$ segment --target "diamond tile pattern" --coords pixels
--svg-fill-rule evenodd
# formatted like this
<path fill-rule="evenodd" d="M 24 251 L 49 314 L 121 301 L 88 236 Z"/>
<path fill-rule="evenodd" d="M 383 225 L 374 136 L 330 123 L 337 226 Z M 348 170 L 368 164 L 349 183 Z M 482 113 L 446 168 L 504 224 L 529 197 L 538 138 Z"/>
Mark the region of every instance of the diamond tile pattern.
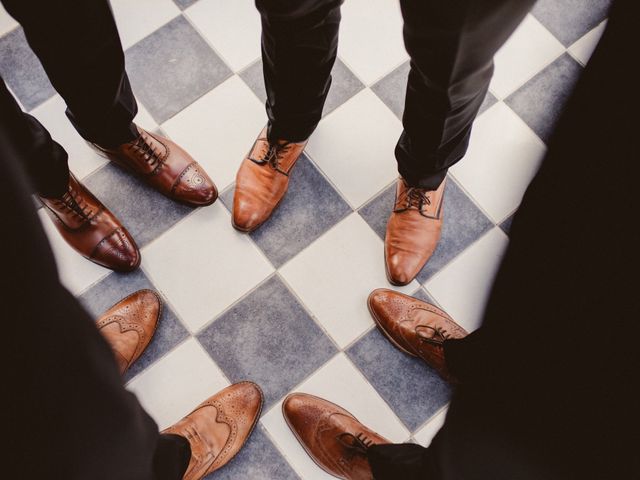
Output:
<path fill-rule="evenodd" d="M 23 107 L 41 120 L 69 153 L 72 170 L 121 218 L 142 248 L 142 268 L 132 274 L 116 274 L 88 262 L 64 244 L 43 211 L 39 212 L 58 262 L 61 279 L 95 318 L 115 302 L 142 287 L 158 290 L 166 305 L 153 343 L 127 375 L 127 384 L 162 428 L 177 420 L 206 397 L 234 381 L 251 378 L 263 387 L 267 401 L 263 417 L 244 450 L 226 467 L 209 478 L 284 479 L 330 479 L 305 454 L 283 421 L 279 406 L 290 391 L 305 391 L 337 402 L 394 442 L 414 440 L 427 446 L 445 418 L 450 389 L 427 365 L 396 350 L 374 327 L 365 305 L 371 289 L 389 286 L 384 272 L 382 239 L 393 202 L 396 173 L 393 150 L 400 132 L 409 62 L 403 47 L 400 10 L 395 0 L 350 0 L 344 4 L 340 47 L 323 118 L 291 177 L 289 192 L 273 217 L 259 230 L 247 236 L 232 230 L 230 219 L 235 171 L 266 121 L 258 17 L 253 0 L 114 0 L 114 10 L 126 51 L 127 67 L 141 111 L 136 121 L 153 131 L 162 131 L 187 149 L 207 170 L 223 194 L 216 205 L 195 210 L 170 201 L 89 150 L 64 116 L 64 103 L 52 87 L 16 23 L 0 7 L 0 74 Z M 603 30 L 610 0 L 541 0 L 496 57 L 496 71 L 473 131 L 468 155 L 451 170 L 445 194 L 445 219 L 441 245 L 415 281 L 400 290 L 439 305 L 469 330 L 478 328 L 491 283 L 508 242 L 509 228 L 530 178 L 534 175 L 558 116 Z"/>

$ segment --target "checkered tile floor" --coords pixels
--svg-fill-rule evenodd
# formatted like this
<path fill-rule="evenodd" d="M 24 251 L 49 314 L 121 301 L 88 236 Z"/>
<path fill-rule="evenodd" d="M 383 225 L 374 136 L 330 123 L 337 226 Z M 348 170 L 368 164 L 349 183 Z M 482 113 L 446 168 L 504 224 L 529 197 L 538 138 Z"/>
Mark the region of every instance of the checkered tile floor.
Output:
<path fill-rule="evenodd" d="M 412 440 L 427 445 L 443 420 L 451 389 L 426 366 L 398 352 L 376 332 L 365 306 L 366 295 L 376 287 L 388 287 L 383 266 L 383 233 L 392 202 L 396 168 L 392 150 L 399 135 L 408 63 L 401 37 L 401 19 L 397 2 L 390 0 L 346 0 L 339 53 L 325 115 L 295 171 L 288 195 L 273 218 L 254 234 L 242 235 L 231 228 L 229 211 L 236 168 L 266 120 L 260 58 L 260 21 L 251 0 L 112 0 L 126 53 L 127 67 L 140 105 L 139 124 L 163 132 L 185 147 L 206 168 L 223 193 L 214 206 L 195 210 L 170 202 L 92 153 L 65 119 L 62 102 L 26 44 L 22 31 L 0 8 L 0 73 L 25 109 L 40 119 L 69 152 L 72 170 L 118 215 L 142 247 L 142 268 L 129 276 L 113 273 L 85 261 L 64 244 L 47 220 L 43 220 L 57 257 L 63 282 L 95 316 L 130 292 L 146 286 L 160 291 L 167 305 L 152 345 L 128 374 L 128 385 L 162 428 L 172 423 L 205 397 L 232 382 L 251 378 L 263 387 L 267 400 L 263 418 L 246 449 L 214 478 L 307 479 L 329 478 L 309 460 L 283 423 L 279 405 L 288 391 L 312 392 L 339 403 L 393 442 Z M 496 57 L 496 74 L 475 126 L 467 157 L 451 170 L 447 187 L 443 238 L 433 258 L 412 284 L 398 290 L 435 301 L 469 330 L 478 327 L 491 282 L 508 242 L 508 226 L 526 187 L 538 167 L 559 112 L 603 30 L 608 1 L 541 0 Z"/>

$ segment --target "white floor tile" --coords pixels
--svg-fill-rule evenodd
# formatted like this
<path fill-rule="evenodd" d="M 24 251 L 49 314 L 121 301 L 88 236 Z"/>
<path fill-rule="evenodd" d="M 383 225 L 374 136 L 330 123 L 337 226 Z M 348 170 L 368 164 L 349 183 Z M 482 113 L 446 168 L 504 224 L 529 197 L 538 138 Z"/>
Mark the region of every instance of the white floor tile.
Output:
<path fill-rule="evenodd" d="M 192 22 L 231 68 L 235 72 L 241 70 L 259 58 L 261 51 L 261 24 L 259 14 L 253 0 L 200 0 L 189 8 L 185 12 Z"/>
<path fill-rule="evenodd" d="M 160 429 L 165 429 L 189 413 L 204 400 L 230 384 L 219 368 L 194 338 L 190 338 L 139 375 L 126 386 L 129 390 L 135 393 L 143 407 L 157 423 Z"/>
<path fill-rule="evenodd" d="M 180 14 L 180 10 L 172 0 L 111 0 L 112 6 L 118 29 L 124 49 L 127 49 L 165 24 L 175 17 Z"/>
<path fill-rule="evenodd" d="M 367 426 L 393 442 L 402 442 L 408 439 L 409 433 L 386 403 L 347 358 L 341 353 L 308 379 L 295 391 L 311 394 L 328 400 L 347 410 Z M 281 408 L 282 402 L 278 402 L 262 419 L 263 424 L 298 474 L 306 480 L 329 480 L 333 478 L 322 471 L 308 456 L 290 430 L 283 417 Z"/>
<path fill-rule="evenodd" d="M 268 276 L 274 269 L 259 252 L 246 235 L 242 235 L 231 227 L 229 212 L 218 202 L 212 206 L 200 209 L 143 249 L 142 267 L 151 277 L 155 285 L 165 294 L 176 311 L 191 331 L 195 332 Z"/>
<path fill-rule="evenodd" d="M 61 282 L 69 291 L 75 295 L 79 294 L 103 277 L 109 274 L 112 271 L 97 265 L 83 257 L 69 246 L 63 239 L 42 207 L 38 212 L 41 221 L 50 244 L 56 261 Z"/>
<path fill-rule="evenodd" d="M 138 112 L 135 118 L 134 117 L 134 122 L 141 127 L 149 131 L 152 131 L 158 128 L 158 124 L 156 122 L 150 114 L 142 104 L 138 100 Z"/>
<path fill-rule="evenodd" d="M 242 160 L 251 147 L 267 120 L 263 105 L 239 77 L 233 76 L 161 126 L 167 134 L 184 148 L 203 166 L 221 191 L 232 183 Z"/>
<path fill-rule="evenodd" d="M 495 56 L 495 72 L 489 88 L 494 95 L 500 99 L 505 98 L 565 51 L 563 45 L 537 20 L 529 14 Z"/>
<path fill-rule="evenodd" d="M 448 408 L 447 406 L 438 413 L 438 414 L 431 418 L 429 422 L 421 429 L 414 435 L 416 441 L 423 446 L 428 447 L 430 444 L 433 438 L 444 424 Z"/>
<path fill-rule="evenodd" d="M 407 286 L 399 288 L 390 286 L 386 278 L 384 264 L 383 243 L 379 238 L 357 213 L 353 213 L 283 267 L 280 271 L 283 277 L 287 281 L 340 347 L 344 347 L 363 333 L 373 324 L 366 306 L 366 299 L 371 291 L 379 287 L 389 287 L 408 294 L 416 290 L 419 286 L 415 280 Z"/>
<path fill-rule="evenodd" d="M 18 23 L 9 15 L 0 3 L 0 37 L 17 27 Z"/>
<path fill-rule="evenodd" d="M 55 141 L 62 145 L 69 155 L 69 166 L 71 170 L 77 178 L 82 179 L 109 161 L 96 153 L 77 132 L 68 119 L 65 114 L 66 104 L 58 94 L 54 96 L 33 110 L 31 114 L 37 118 L 47 129 Z"/>
<path fill-rule="evenodd" d="M 449 315 L 466 330 L 470 332 L 476 329 L 480 326 L 490 291 L 501 261 L 508 245 L 508 238 L 499 227 L 495 227 L 485 235 L 425 284 L 425 288 Z"/>
<path fill-rule="evenodd" d="M 349 0 L 342 6 L 342 19 L 338 52 L 341 58 L 350 68 L 365 84 L 370 85 L 381 78 L 408 59 L 404 45 L 402 35 L 403 22 L 400 10 L 399 3 L 395 0 Z"/>
<path fill-rule="evenodd" d="M 502 221 L 518 207 L 525 191 L 538 169 L 546 150 L 544 143 L 505 103 L 498 103 L 485 112 L 476 122 L 472 131 L 469 149 L 464 159 L 454 166 L 451 171 L 455 177 L 497 223 Z"/>
<path fill-rule="evenodd" d="M 605 20 L 577 41 L 568 49 L 569 53 L 583 65 L 587 64 L 601 37 L 606 27 L 606 20 Z"/>
<path fill-rule="evenodd" d="M 314 162 L 319 166 L 344 195 L 349 203 L 356 209 L 394 180 L 398 176 L 397 165 L 394 155 L 395 146 L 402 131 L 402 125 L 396 117 L 371 90 L 366 89 L 355 96 L 325 118 L 311 137 L 307 149 Z"/>

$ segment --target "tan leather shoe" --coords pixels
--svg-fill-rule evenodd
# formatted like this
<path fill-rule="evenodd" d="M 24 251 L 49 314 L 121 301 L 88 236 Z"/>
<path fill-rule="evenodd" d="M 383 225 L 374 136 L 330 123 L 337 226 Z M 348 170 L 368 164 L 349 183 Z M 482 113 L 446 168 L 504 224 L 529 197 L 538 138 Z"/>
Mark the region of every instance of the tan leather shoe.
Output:
<path fill-rule="evenodd" d="M 125 272 L 132 271 L 139 266 L 141 258 L 137 245 L 128 232 L 115 216 L 85 187 L 71 173 L 67 190 L 61 198 L 52 198 L 40 197 L 46 212 L 66 242 L 80 254 L 93 262 L 110 269 Z"/>
<path fill-rule="evenodd" d="M 405 285 L 411 282 L 419 272 L 434 252 L 441 235 L 442 219 L 443 196 L 446 180 L 434 192 L 408 186 L 403 178 L 399 178 L 397 182 L 395 206 L 387 224 L 385 240 L 385 255 L 386 271 L 388 279 L 393 285 Z"/>
<path fill-rule="evenodd" d="M 390 442 L 362 424 L 349 412 L 330 402 L 308 394 L 295 393 L 288 396 L 283 403 L 283 416 L 292 431 L 314 462 L 328 473 L 338 478 L 348 480 L 369 480 L 373 478 L 366 454 L 367 449 L 373 444 L 385 444 Z"/>
<path fill-rule="evenodd" d="M 259 418 L 263 403 L 263 397 L 262 392 L 256 384 L 249 382 L 240 382 L 224 389 L 206 400 L 188 415 L 177 423 L 161 433 L 181 435 L 189 441 L 191 449 L 191 459 L 183 478 L 185 480 L 198 480 L 226 465 L 240 450 L 250 435 Z"/>
<path fill-rule="evenodd" d="M 463 338 L 469 334 L 444 312 L 433 305 L 403 294 L 387 289 L 376 289 L 368 296 L 368 308 L 379 329 L 391 342 L 395 346 L 409 355 L 423 359 L 426 363 L 437 371 L 445 380 L 455 383 L 456 381 L 447 369 L 443 345 L 445 340 Z"/>
<path fill-rule="evenodd" d="M 279 204 L 287 191 L 289 182 L 289 176 L 295 164 L 305 148 L 307 142 L 297 143 L 291 143 L 284 140 L 280 141 L 276 144 L 270 144 L 267 138 L 267 131 L 265 127 L 239 168 L 236 178 L 233 206 L 232 221 L 234 228 L 243 232 L 250 232 L 255 230 L 268 219 Z"/>
<path fill-rule="evenodd" d="M 114 352 L 120 373 L 124 374 L 129 367 L 136 361 L 148 346 L 155 332 L 162 309 L 162 302 L 158 294 L 150 290 L 145 289 L 133 293 L 110 308 L 97 320 L 97 327 Z"/>
<path fill-rule="evenodd" d="M 95 144 L 91 144 L 98 152 L 115 163 L 132 172 L 140 177 L 153 188 L 169 198 L 193 206 L 205 206 L 214 203 L 218 195 L 216 187 L 203 168 L 185 151 L 175 143 L 168 139 L 159 135 L 151 133 L 137 126 L 140 135 L 137 139 L 113 149 L 106 149 Z"/>

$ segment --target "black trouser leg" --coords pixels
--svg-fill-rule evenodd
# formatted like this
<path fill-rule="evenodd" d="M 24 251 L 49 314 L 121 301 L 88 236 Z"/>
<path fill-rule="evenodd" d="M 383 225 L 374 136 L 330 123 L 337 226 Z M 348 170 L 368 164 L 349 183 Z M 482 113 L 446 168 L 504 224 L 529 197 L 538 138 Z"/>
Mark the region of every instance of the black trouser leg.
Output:
<path fill-rule="evenodd" d="M 155 423 L 144 411 L 133 394 L 125 390 L 111 351 L 90 318 L 77 301 L 60 283 L 53 255 L 35 211 L 23 169 L 24 160 L 19 157 L 13 123 L 16 119 L 3 116 L 0 121 L 0 201 L 4 207 L 3 233 L 0 237 L 0 249 L 3 253 L 3 273 L 0 277 L 0 292 L 3 308 L 3 345 L 2 374 L 4 391 L 11 393 L 3 397 L 3 436 L 11 446 L 3 462 L 3 478 L 50 478 L 72 480 L 180 480 L 189 461 L 190 449 L 187 439 L 174 436 L 160 436 Z"/>
<path fill-rule="evenodd" d="M 495 0 L 479 2 L 471 0 L 400 0 L 404 21 L 404 41 L 411 60 L 403 121 L 404 129 L 396 148 L 399 173 L 411 185 L 435 190 L 445 177 L 448 168 L 461 159 L 466 151 L 473 122 L 486 94 L 493 71 L 493 56 L 514 30 L 534 4 L 534 0 Z"/>
<path fill-rule="evenodd" d="M 36 191 L 41 195 L 48 197 L 59 197 L 66 191 L 69 177 L 67 152 L 57 143 L 53 141 L 48 131 L 33 117 L 23 112 L 11 94 L 7 89 L 5 84 L 0 78 L 0 113 L 6 126 L 6 135 L 12 139 L 18 156 L 25 164 L 25 168 Z"/>
<path fill-rule="evenodd" d="M 22 26 L 29 44 L 40 60 L 51 82 L 67 104 L 67 115 L 80 134 L 87 140 L 105 147 L 113 147 L 134 139 L 138 136 L 132 121 L 137 112 L 137 105 L 125 69 L 124 55 L 115 23 L 108 0 L 61 0 L 44 2 L 35 0 L 1 0 L 6 9 Z"/>
<path fill-rule="evenodd" d="M 304 141 L 311 135 L 321 118 L 323 106 L 331 84 L 331 73 L 337 54 L 338 31 L 340 19 L 340 6 L 343 0 L 304 0 L 292 2 L 287 0 L 255 0 L 262 19 L 262 54 L 265 84 L 267 93 L 266 109 L 269 120 L 268 135 L 271 140 L 285 139 L 296 142 Z"/>

